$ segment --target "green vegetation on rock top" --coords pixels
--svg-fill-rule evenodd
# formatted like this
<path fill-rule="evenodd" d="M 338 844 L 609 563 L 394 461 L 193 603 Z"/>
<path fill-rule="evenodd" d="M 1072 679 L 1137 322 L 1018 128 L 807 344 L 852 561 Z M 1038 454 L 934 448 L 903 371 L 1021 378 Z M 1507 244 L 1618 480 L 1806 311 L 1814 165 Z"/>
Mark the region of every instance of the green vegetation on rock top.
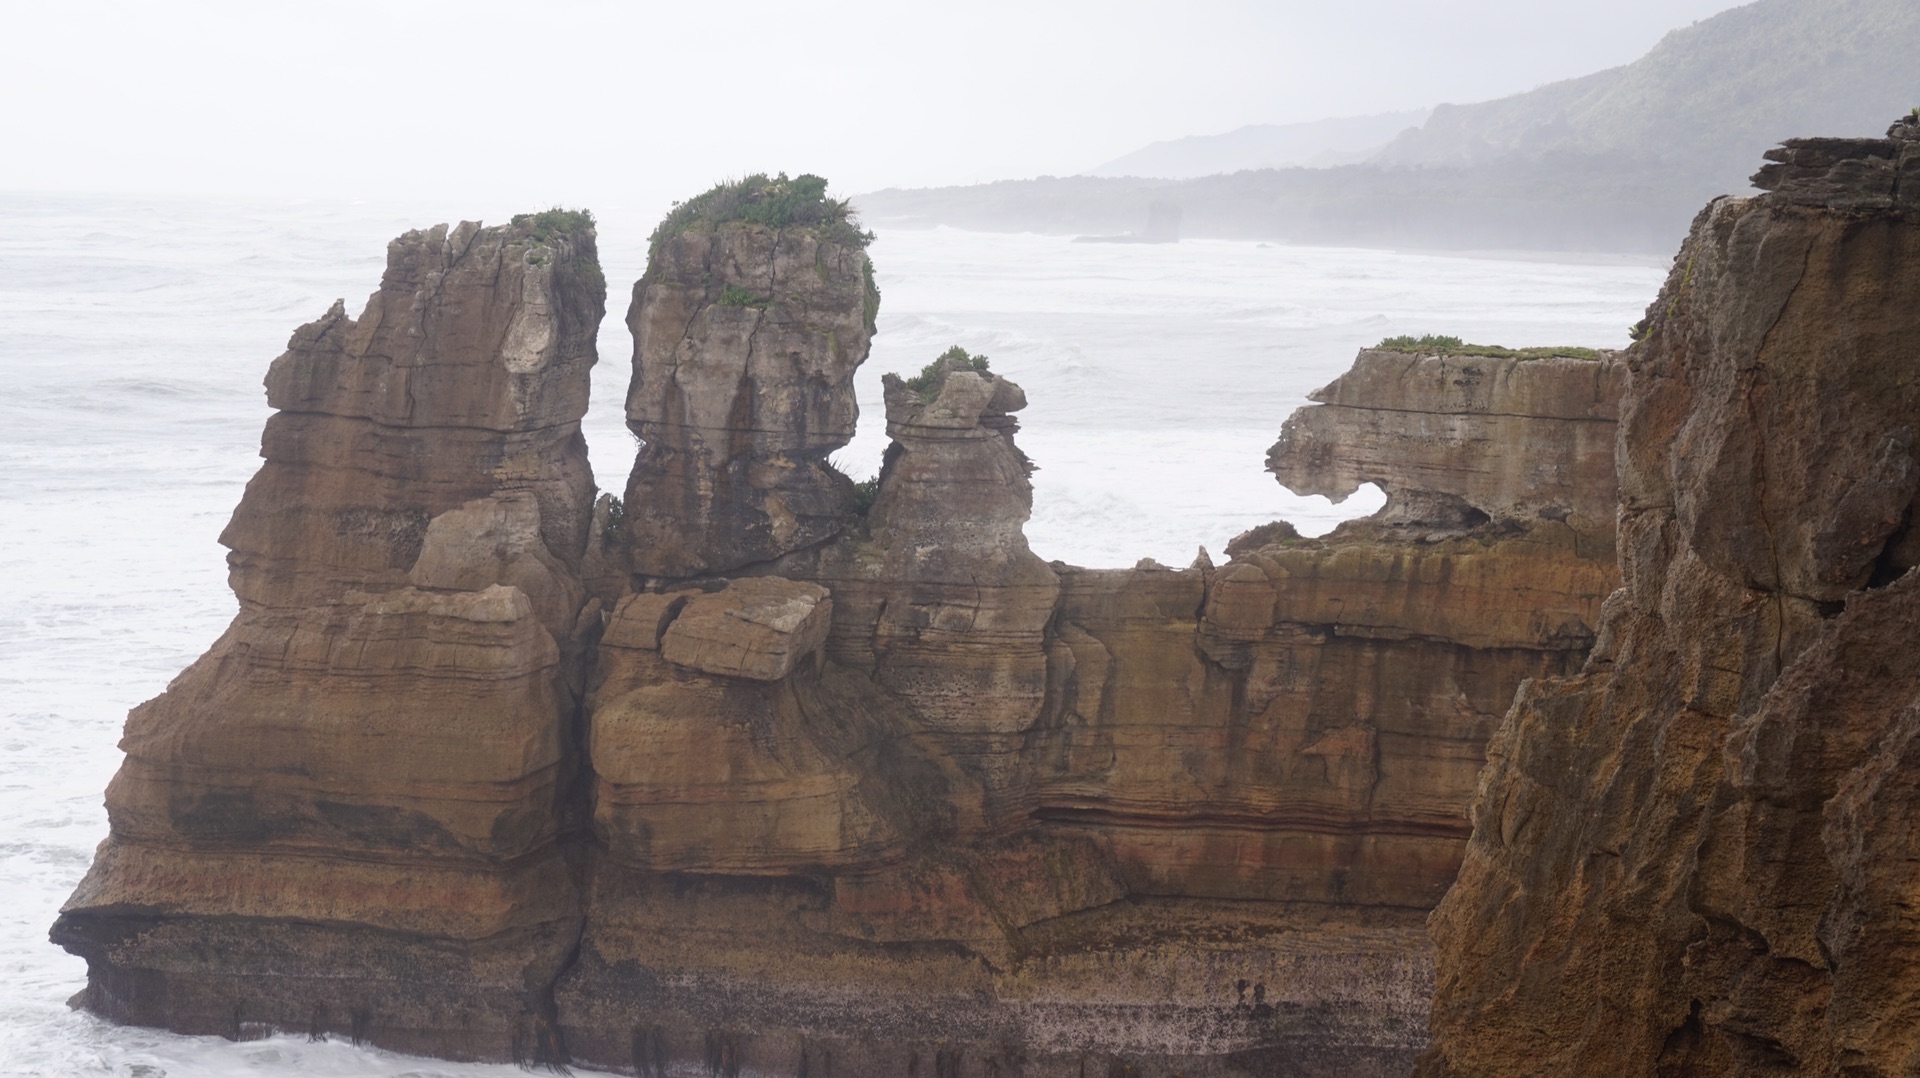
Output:
<path fill-rule="evenodd" d="M 1427 334 L 1416 338 L 1410 335 L 1393 336 L 1384 339 L 1374 348 L 1381 350 L 1427 355 L 1530 359 L 1545 358 L 1563 358 L 1589 360 L 1599 359 L 1601 354 L 1598 350 L 1584 347 L 1540 347 L 1517 349 L 1504 347 L 1464 343 L 1460 337 Z"/>
<path fill-rule="evenodd" d="M 925 366 L 918 375 L 905 381 L 905 385 L 924 400 L 930 400 L 937 392 L 947 370 L 968 369 L 979 372 L 989 372 L 989 361 L 987 356 L 970 354 L 964 347 L 956 344 Z"/>
<path fill-rule="evenodd" d="M 511 226 L 525 229 L 534 244 L 550 244 L 560 238 L 572 239 L 592 236 L 596 222 L 591 212 L 584 209 L 575 210 L 557 206 L 537 213 L 515 215 L 511 220 Z M 605 279 L 596 254 L 586 257 L 575 257 L 569 264 L 573 272 L 601 295 L 605 293 Z M 527 257 L 528 265 L 545 265 L 547 257 L 529 251 Z"/>
<path fill-rule="evenodd" d="M 733 182 L 724 182 L 689 200 L 677 203 L 650 235 L 649 259 L 666 241 L 679 234 L 697 229 L 707 229 L 734 222 L 757 224 L 773 228 L 806 227 L 818 230 L 826 240 L 863 249 L 873 238 L 872 233 L 861 230 L 848 202 L 826 197 L 827 180 L 808 173 L 789 179 L 785 172 L 770 178 L 762 172 Z"/>
<path fill-rule="evenodd" d="M 511 225 L 528 227 L 536 241 L 545 242 L 559 235 L 575 235 L 590 231 L 595 228 L 595 221 L 591 211 L 568 209 L 556 206 L 547 210 L 536 213 L 515 215 L 511 220 Z"/>

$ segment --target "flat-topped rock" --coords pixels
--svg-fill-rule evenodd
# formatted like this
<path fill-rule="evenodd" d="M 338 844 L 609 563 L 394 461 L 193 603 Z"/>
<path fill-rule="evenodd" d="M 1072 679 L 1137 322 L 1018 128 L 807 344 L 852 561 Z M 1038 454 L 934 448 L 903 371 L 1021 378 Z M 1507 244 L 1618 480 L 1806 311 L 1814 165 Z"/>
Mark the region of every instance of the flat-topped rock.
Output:
<path fill-rule="evenodd" d="M 675 665 L 717 675 L 775 682 L 788 676 L 798 664 L 815 656 L 825 643 L 833 609 L 828 590 L 815 584 L 769 577 L 735 579 L 719 590 L 691 595 L 666 629 L 659 648 L 664 658 Z"/>
<path fill-rule="evenodd" d="M 1894 209 L 1909 211 L 1920 207 L 1920 121 L 1910 114 L 1892 124 L 1885 139 L 1857 138 L 1792 138 L 1763 155 L 1768 162 L 1751 178 L 1754 186 L 1770 193 L 1767 197 L 1777 203 L 1850 212 L 1870 212 Z"/>

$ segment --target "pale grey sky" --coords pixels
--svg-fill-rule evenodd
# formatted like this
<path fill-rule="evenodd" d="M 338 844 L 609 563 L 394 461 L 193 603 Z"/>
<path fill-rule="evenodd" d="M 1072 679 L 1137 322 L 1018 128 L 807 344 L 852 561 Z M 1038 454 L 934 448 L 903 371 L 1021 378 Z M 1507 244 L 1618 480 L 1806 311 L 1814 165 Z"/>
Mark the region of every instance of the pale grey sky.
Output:
<path fill-rule="evenodd" d="M 5 3 L 0 16 L 0 189 L 291 194 L 328 197 L 431 197 L 457 215 L 467 203 L 611 205 L 647 210 L 749 170 L 813 171 L 831 178 L 836 193 L 1076 172 L 1153 141 L 1238 127 L 1485 99 L 1634 60 L 1669 30 L 1737 5 L 1731 0 L 1080 0 L 930 4 L 857 0 L 604 3 L 591 0 L 311 0 L 64 0 L 56 4 Z"/>

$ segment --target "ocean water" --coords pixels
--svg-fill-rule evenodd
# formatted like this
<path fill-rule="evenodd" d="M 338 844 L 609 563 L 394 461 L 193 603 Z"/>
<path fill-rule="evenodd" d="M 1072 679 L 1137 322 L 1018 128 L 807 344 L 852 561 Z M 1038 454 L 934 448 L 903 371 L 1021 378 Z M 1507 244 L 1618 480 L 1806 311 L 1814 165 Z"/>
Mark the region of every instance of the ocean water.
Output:
<path fill-rule="evenodd" d="M 120 758 L 115 745 L 125 710 L 156 693 L 215 638 L 234 611 L 216 538 L 256 465 L 265 369 L 293 329 L 344 296 L 353 312 L 377 284 L 388 237 L 447 218 L 438 208 L 322 203 L 0 194 L 0 729 L 0 1075 L 249 1075 L 506 1076 L 518 1069 L 448 1064 L 290 1037 L 238 1044 L 109 1026 L 64 1005 L 84 980 L 83 964 L 46 942 L 46 931 L 106 831 L 101 794 Z M 1057 237 L 884 230 L 872 250 L 883 297 L 879 336 L 859 382 L 862 432 L 835 460 L 852 476 L 872 475 L 883 451 L 879 373 L 914 371 L 950 344 L 964 344 L 1028 391 L 1020 443 L 1039 465 L 1029 539 L 1040 555 L 1085 565 L 1129 565 L 1146 556 L 1178 566 L 1252 525 L 1286 517 L 1311 534 L 1378 507 L 1377 492 L 1364 491 L 1341 506 L 1289 494 L 1263 471 L 1264 455 L 1292 408 L 1347 367 L 1356 349 L 1393 333 L 1443 332 L 1490 343 L 1619 346 L 1656 291 L 1665 268 L 1651 263 L 1529 261 L 1200 241 L 1164 246 L 1073 244 Z M 634 449 L 620 416 L 631 344 L 621 318 L 644 255 L 647 215 L 602 214 L 601 246 L 612 295 L 587 433 L 602 487 L 620 490 Z"/>

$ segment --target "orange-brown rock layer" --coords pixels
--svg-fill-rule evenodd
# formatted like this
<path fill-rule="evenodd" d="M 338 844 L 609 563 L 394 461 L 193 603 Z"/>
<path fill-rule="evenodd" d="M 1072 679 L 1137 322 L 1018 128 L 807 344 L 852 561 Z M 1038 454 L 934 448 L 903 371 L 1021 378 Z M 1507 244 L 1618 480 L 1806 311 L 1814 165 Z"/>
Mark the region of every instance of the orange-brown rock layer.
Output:
<path fill-rule="evenodd" d="M 127 721 L 124 764 L 106 794 L 111 831 L 93 868 L 63 911 L 54 936 L 90 963 L 83 1004 L 116 1020 L 237 1036 L 259 1028 L 306 1029 L 460 1058 L 557 1058 L 545 996 L 577 936 L 580 900 L 563 846 L 580 763 L 574 731 L 584 649 L 580 568 L 593 487 L 579 430 L 603 298 L 590 223 L 541 215 L 489 230 L 472 223 L 409 233 L 392 243 L 384 282 L 357 321 L 336 308 L 299 332 L 271 369 L 264 461 L 225 532 L 241 613 L 210 651 Z"/>
<path fill-rule="evenodd" d="M 1506 535 L 1411 541 L 1395 527 L 1362 522 L 1323 540 L 1287 538 L 1247 551 L 1219 570 L 1072 571 L 1066 574 L 1055 640 L 1055 691 L 1047 717 L 1031 738 L 1039 818 L 1100 840 L 1135 893 L 1426 908 L 1436 902 L 1453 877 L 1467 829 L 1463 810 L 1482 762 L 1484 745 L 1522 679 L 1572 672 L 1590 647 L 1601 601 L 1616 582 L 1611 563 L 1582 555 L 1565 525 L 1544 523 Z"/>
<path fill-rule="evenodd" d="M 1055 571 L 1029 549 L 1022 529 L 1031 512 L 1032 489 L 1025 459 L 1014 443 L 1015 413 L 1027 404 L 1019 385 L 955 358 L 937 360 L 931 386 L 916 390 L 891 374 L 884 378 L 891 442 L 864 525 L 792 570 L 830 586 L 838 598 L 829 651 L 836 661 L 861 671 L 904 701 L 953 758 L 987 788 L 989 815 L 1005 823 L 1029 808 L 1029 772 L 1020 759 L 1023 743 L 1041 714 L 1048 686 L 1046 634 L 1060 591 Z"/>
<path fill-rule="evenodd" d="M 1582 675 L 1530 686 L 1496 735 L 1473 806 L 1474 831 L 1459 880 L 1432 918 L 1440 970 L 1426 1074 L 1910 1074 L 1920 1065 L 1913 1015 L 1920 1006 L 1920 922 L 1914 913 L 1914 743 L 1920 691 L 1910 654 L 1920 611 L 1913 511 L 1920 480 L 1913 433 L 1920 424 L 1920 227 L 1867 187 L 1920 145 L 1891 138 L 1853 168 L 1790 145 L 1789 168 L 1762 174 L 1776 194 L 1716 202 L 1698 219 L 1650 316 L 1648 337 L 1631 351 L 1620 439 L 1622 590 L 1609 599 L 1600 643 Z"/>
<path fill-rule="evenodd" d="M 863 253 L 819 228 L 730 222 L 663 235 L 635 302 L 636 374 L 628 415 L 645 441 L 621 516 L 593 494 L 576 432 L 599 294 L 583 288 L 592 237 L 540 217 L 505 229 L 409 235 L 366 315 L 305 328 L 273 372 L 267 461 L 228 529 L 243 614 L 210 653 L 129 721 L 126 765 L 108 796 L 114 832 L 55 932 L 91 962 L 86 1004 L 115 1018 L 239 1036 L 263 1027 L 343 1033 L 434 1054 L 589 1064 L 646 1073 L 969 1074 L 1375 1075 L 1402 1072 L 1423 1045 L 1432 969 L 1421 923 L 1458 866 L 1481 748 L 1520 683 L 1577 669 L 1615 582 L 1612 527 L 1585 507 L 1610 499 L 1612 358 L 1508 367 L 1375 353 L 1288 428 L 1323 449 L 1276 452 L 1280 472 L 1316 490 L 1376 479 L 1392 491 L 1394 512 L 1314 540 L 1272 524 L 1234 542 L 1227 565 L 1100 571 L 1042 562 L 1026 546 L 1030 467 L 1014 443 L 1022 391 L 972 358 L 944 357 L 919 380 L 886 380 L 890 446 L 870 510 L 823 460 L 853 429 L 852 369 L 864 358 L 872 311 Z M 1391 466 L 1409 431 L 1421 431 L 1417 475 Z M 1560 477 L 1539 492 L 1517 486 L 1530 469 Z"/>
<path fill-rule="evenodd" d="M 1226 567 L 1092 571 L 1040 562 L 1020 534 L 1032 497 L 1010 414 L 1025 403 L 1018 386 L 960 359 L 943 359 L 914 386 L 887 378 L 890 447 L 871 510 L 831 543 L 786 555 L 747 578 L 708 577 L 622 599 L 603 638 L 590 707 L 602 862 L 593 879 L 580 955 L 555 992 L 567 1045 L 577 1059 L 651 1074 L 683 1062 L 777 1073 L 818 1067 L 855 1075 L 1162 1068 L 1187 1074 L 1389 1074 L 1405 1068 L 1422 1045 L 1429 958 L 1417 924 L 1453 878 L 1468 829 L 1464 813 L 1487 738 L 1522 680 L 1573 672 L 1591 645 L 1602 599 L 1616 586 L 1610 529 L 1570 510 L 1590 494 L 1571 479 L 1520 508 L 1501 501 L 1480 517 L 1352 524 L 1326 540 L 1303 540 L 1282 524 L 1243 537 Z M 1541 365 L 1532 382 L 1548 400 L 1603 393 L 1618 382 L 1612 359 Z M 1349 411 L 1315 428 L 1348 440 L 1366 424 Z M 1595 400 L 1569 424 L 1610 426 L 1611 402 Z M 1569 449 L 1555 460 L 1580 475 L 1608 475 Z M 831 598 L 831 626 L 822 643 L 806 627 Z M 1421 382 L 1394 399 L 1404 415 L 1421 403 Z M 1556 442 L 1610 455 L 1610 438 Z M 788 610 L 779 634 L 760 608 Z M 1417 505 L 1450 504 L 1404 486 Z M 684 630 L 706 650 L 672 648 Z"/>

